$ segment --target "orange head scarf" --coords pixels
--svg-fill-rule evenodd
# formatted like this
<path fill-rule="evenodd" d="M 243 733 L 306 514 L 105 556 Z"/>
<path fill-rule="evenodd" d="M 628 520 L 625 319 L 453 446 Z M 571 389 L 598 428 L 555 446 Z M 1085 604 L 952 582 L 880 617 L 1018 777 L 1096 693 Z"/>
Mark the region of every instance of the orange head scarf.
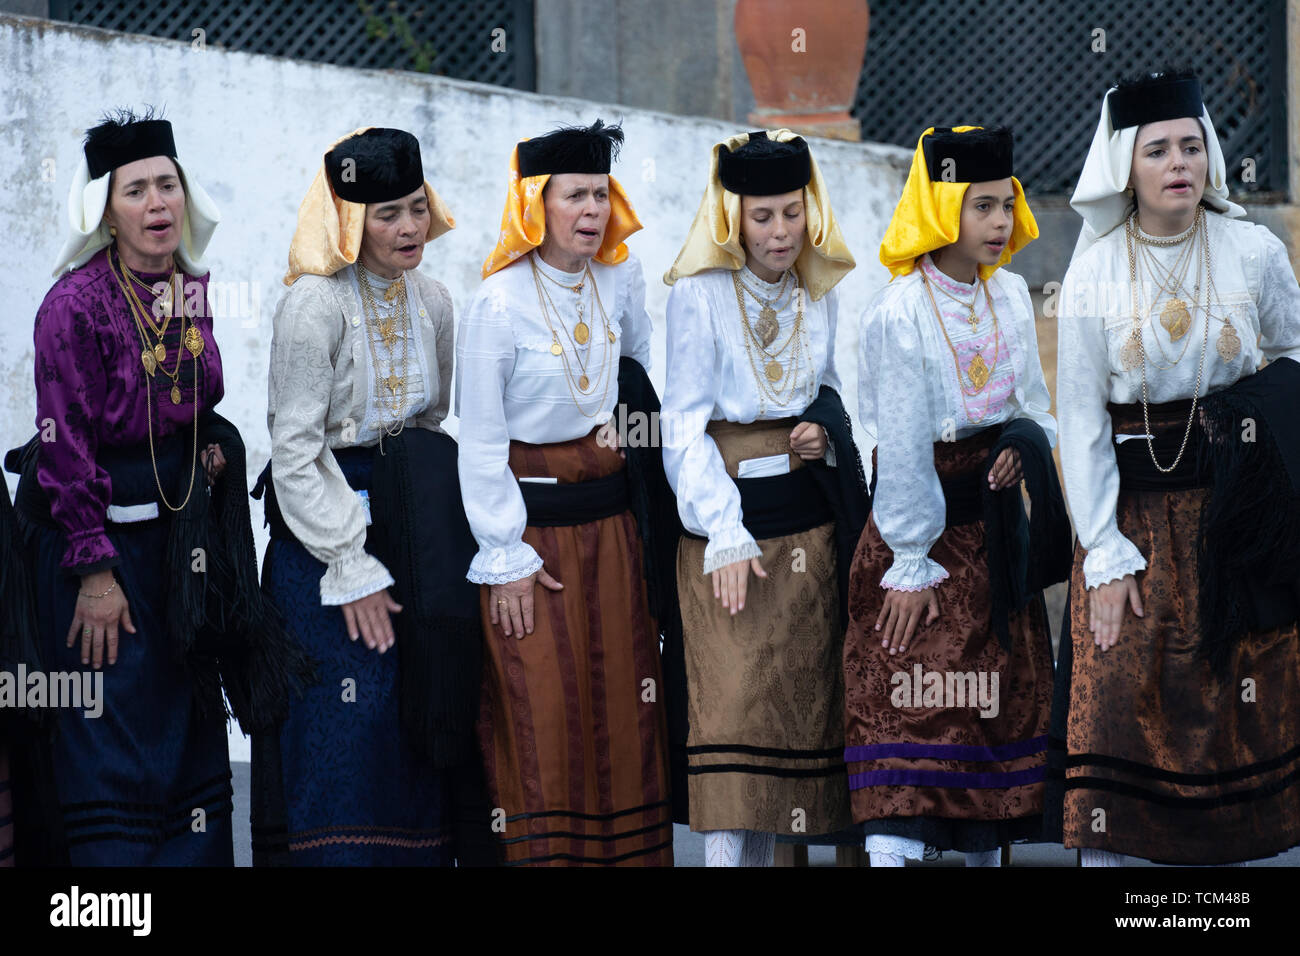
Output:
<path fill-rule="evenodd" d="M 545 210 L 543 192 L 552 174 L 520 176 L 519 149 L 517 144 L 510 156 L 510 182 L 497 243 L 482 266 L 482 277 L 486 278 L 541 245 L 545 238 Z M 609 175 L 609 186 L 611 212 L 600 248 L 594 258 L 603 264 L 614 265 L 625 261 L 628 255 L 625 240 L 643 227 L 624 190 L 614 177 Z"/>

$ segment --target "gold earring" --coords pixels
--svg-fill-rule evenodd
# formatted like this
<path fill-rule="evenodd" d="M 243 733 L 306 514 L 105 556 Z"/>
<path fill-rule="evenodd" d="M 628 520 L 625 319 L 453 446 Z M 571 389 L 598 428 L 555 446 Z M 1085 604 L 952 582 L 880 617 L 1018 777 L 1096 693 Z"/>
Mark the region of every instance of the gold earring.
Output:
<path fill-rule="evenodd" d="M 116 237 L 117 233 L 115 226 L 110 226 L 109 232 L 111 237 Z"/>

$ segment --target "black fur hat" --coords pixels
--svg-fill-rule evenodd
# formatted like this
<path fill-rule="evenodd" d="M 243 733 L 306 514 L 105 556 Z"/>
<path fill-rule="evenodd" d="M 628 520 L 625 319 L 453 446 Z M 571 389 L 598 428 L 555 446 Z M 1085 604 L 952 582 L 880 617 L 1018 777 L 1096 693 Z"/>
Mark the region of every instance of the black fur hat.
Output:
<path fill-rule="evenodd" d="M 410 132 L 388 128 L 372 128 L 348 138 L 325 154 L 325 168 L 335 194 L 345 201 L 367 204 L 389 202 L 411 194 L 423 186 L 424 178 L 418 140 Z"/>
<path fill-rule="evenodd" d="M 517 146 L 519 173 L 522 178 L 541 175 L 573 173 L 590 174 L 607 174 L 624 140 L 624 134 L 620 125 L 608 126 L 598 119 L 590 127 L 562 127 L 542 136 L 520 142 Z"/>
<path fill-rule="evenodd" d="M 166 156 L 175 160 L 176 152 L 171 124 L 150 106 L 141 117 L 128 109 L 118 109 L 105 114 L 100 124 L 86 131 L 84 150 L 91 180 L 96 179 L 128 163 L 155 156 Z"/>
<path fill-rule="evenodd" d="M 723 146 L 718 155 L 718 174 L 724 189 L 735 194 L 757 196 L 778 195 L 801 189 L 811 180 L 811 159 L 806 140 L 797 136 L 784 142 L 779 142 L 768 137 L 765 131 L 750 132 L 748 142 L 732 152 Z"/>
<path fill-rule="evenodd" d="M 1204 108 L 1200 80 L 1190 69 L 1167 69 L 1159 72 L 1144 74 L 1121 80 L 1109 94 L 1107 102 L 1112 126 L 1115 130 L 1178 118 L 1200 118 Z"/>
<path fill-rule="evenodd" d="M 931 182 L 986 182 L 1008 178 L 1013 175 L 1013 135 L 1010 129 L 1005 127 L 974 129 L 959 133 L 948 127 L 938 127 L 921 141 Z"/>

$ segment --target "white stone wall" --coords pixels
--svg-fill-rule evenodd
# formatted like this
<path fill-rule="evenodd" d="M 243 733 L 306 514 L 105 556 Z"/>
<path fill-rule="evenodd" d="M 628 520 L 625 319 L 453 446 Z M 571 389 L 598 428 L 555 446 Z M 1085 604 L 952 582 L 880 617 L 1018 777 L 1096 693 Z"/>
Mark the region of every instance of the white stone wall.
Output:
<path fill-rule="evenodd" d="M 22 444 L 34 430 L 32 320 L 52 280 L 50 271 L 64 239 L 67 194 L 84 131 L 109 107 L 159 104 L 173 124 L 180 159 L 220 207 L 223 219 L 207 252 L 214 287 L 234 303 L 215 325 L 224 365 L 227 396 L 219 409 L 242 430 L 249 452 L 250 483 L 270 455 L 265 419 L 268 343 L 298 206 L 330 142 L 362 125 L 410 129 L 420 139 L 426 174 L 452 210 L 458 228 L 427 247 L 422 269 L 449 286 L 458 314 L 467 306 L 499 228 L 510 149 L 519 138 L 595 117 L 622 120 L 628 138 L 615 174 L 626 188 L 646 228 L 628 242 L 646 268 L 649 310 L 656 325 L 651 377 L 662 392 L 664 377 L 664 310 L 668 289 L 660 280 L 676 255 L 700 199 L 711 145 L 738 130 L 725 124 L 576 99 L 547 97 L 409 73 L 368 71 L 232 52 L 19 17 L 0 16 L 0 162 L 6 188 L 0 189 L 0 235 L 6 255 L 0 286 L 0 451 Z M 857 318 L 868 297 L 889 278 L 876 253 L 906 174 L 907 152 L 891 146 L 817 141 L 813 143 L 844 234 L 860 265 L 840 286 L 842 316 L 836 346 L 846 405 L 856 419 Z M 231 756 L 247 760 L 247 742 L 234 731 Z"/>

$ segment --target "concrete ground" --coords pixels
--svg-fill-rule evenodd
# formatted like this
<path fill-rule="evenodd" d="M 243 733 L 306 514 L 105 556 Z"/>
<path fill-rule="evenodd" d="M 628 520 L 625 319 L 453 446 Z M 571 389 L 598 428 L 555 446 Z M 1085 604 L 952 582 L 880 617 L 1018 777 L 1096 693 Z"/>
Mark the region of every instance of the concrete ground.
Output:
<path fill-rule="evenodd" d="M 234 826 L 235 860 L 237 866 L 251 866 L 252 860 L 249 824 L 250 764 L 246 762 L 232 762 L 234 782 Z M 1075 866 L 1076 853 L 1060 845 L 1019 845 L 1012 849 L 1012 866 Z M 686 826 L 674 825 L 674 849 L 675 865 L 681 867 L 700 867 L 704 865 L 704 841 L 702 835 L 691 832 Z M 835 850 L 831 847 L 810 847 L 809 852 L 809 866 L 835 866 Z M 1266 862 L 1252 865 L 1273 866 L 1300 866 L 1300 848 Z M 945 853 L 939 862 L 909 863 L 908 866 L 963 866 L 963 854 Z"/>

